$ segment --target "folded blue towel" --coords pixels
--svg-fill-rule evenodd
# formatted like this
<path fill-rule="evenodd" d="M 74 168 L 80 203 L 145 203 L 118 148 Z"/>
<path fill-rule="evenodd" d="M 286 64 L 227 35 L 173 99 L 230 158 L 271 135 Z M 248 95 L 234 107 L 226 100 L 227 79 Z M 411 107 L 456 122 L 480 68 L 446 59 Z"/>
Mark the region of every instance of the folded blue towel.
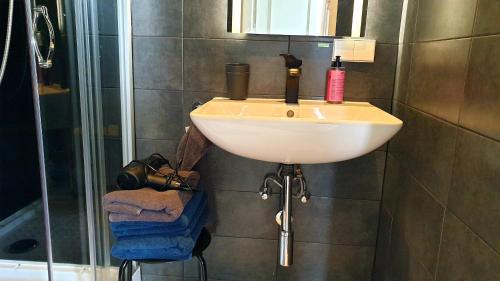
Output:
<path fill-rule="evenodd" d="M 111 223 L 111 229 L 115 237 L 119 239 L 130 236 L 148 235 L 157 234 L 164 234 L 170 236 L 178 235 L 182 236 L 186 236 L 190 234 L 191 230 L 195 228 L 201 216 L 206 210 L 207 201 L 206 197 L 203 193 L 199 192 L 193 195 L 193 196 L 186 206 L 181 216 L 175 222 L 140 222 L 136 221 L 124 222 L 115 222 Z"/>
<path fill-rule="evenodd" d="M 185 260 L 191 258 L 192 252 L 200 233 L 207 220 L 208 216 L 206 208 L 202 209 L 202 214 L 198 222 L 192 230 L 189 235 L 181 236 L 172 236 L 161 234 L 152 235 L 132 236 L 121 238 L 116 242 L 111 251 L 112 256 L 120 259 L 137 260 L 150 259 L 173 260 Z"/>

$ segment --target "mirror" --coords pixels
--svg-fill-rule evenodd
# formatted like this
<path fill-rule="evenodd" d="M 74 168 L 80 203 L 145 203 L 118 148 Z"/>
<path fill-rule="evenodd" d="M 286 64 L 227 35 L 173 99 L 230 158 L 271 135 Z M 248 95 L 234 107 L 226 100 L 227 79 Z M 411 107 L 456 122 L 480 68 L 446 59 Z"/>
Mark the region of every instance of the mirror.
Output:
<path fill-rule="evenodd" d="M 363 37 L 366 20 L 366 9 L 368 0 L 228 0 L 228 17 L 227 24 L 228 32 L 237 33 L 260 34 L 291 35 L 324 36 L 332 36 Z"/>

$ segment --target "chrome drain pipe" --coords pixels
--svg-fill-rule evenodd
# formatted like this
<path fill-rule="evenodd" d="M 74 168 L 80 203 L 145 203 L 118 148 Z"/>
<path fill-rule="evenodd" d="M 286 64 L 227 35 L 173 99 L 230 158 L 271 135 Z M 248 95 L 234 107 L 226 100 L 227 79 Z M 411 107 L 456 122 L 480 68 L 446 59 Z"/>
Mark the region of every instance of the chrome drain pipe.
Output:
<path fill-rule="evenodd" d="M 293 230 L 292 225 L 293 221 L 292 212 L 292 198 L 294 197 L 299 198 L 301 203 L 306 204 L 311 196 L 307 188 L 306 182 L 299 165 L 281 164 L 277 174 L 267 174 L 261 187 L 259 193 L 262 199 L 265 200 L 269 199 L 272 194 L 272 185 L 279 187 L 281 192 L 280 210 L 276 215 L 276 221 L 280 227 L 279 236 L 279 261 L 281 266 L 288 267 L 293 264 Z M 299 183 L 300 189 L 297 191 L 292 191 L 295 180 Z"/>
<path fill-rule="evenodd" d="M 292 213 L 292 184 L 294 176 L 294 165 L 282 165 L 283 186 L 282 191 L 281 202 L 282 200 L 281 224 L 279 242 L 279 255 L 280 265 L 286 267 L 292 265 L 293 261 L 293 244 Z"/>

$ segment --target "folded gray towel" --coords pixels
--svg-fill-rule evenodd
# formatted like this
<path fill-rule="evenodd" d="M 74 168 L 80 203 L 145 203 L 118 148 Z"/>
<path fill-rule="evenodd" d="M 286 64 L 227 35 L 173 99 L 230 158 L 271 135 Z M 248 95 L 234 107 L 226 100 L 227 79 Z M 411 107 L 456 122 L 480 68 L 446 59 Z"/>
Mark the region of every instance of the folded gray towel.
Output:
<path fill-rule="evenodd" d="M 183 136 L 179 144 L 176 157 L 177 159 L 177 163 L 181 163 L 179 170 L 190 171 L 203 156 L 207 152 L 209 147 L 210 147 L 211 143 L 194 125 L 191 125 L 188 130 Z"/>
<path fill-rule="evenodd" d="M 175 221 L 182 215 L 182 211 L 177 210 L 174 212 L 162 212 L 154 211 L 142 210 L 139 215 L 133 215 L 120 213 L 110 212 L 109 217 L 109 221 L 112 222 L 137 221 L 146 222 L 171 222 Z"/>
<path fill-rule="evenodd" d="M 153 221 L 165 221 L 167 222 L 176 220 L 182 213 L 185 205 L 192 198 L 192 193 L 183 191 L 171 190 L 160 192 L 150 188 L 143 188 L 135 190 L 122 190 L 109 193 L 104 196 L 104 209 L 113 213 L 109 216 L 111 221 L 120 221 L 125 218 L 135 218 L 138 220 L 148 221 L 149 218 Z"/>

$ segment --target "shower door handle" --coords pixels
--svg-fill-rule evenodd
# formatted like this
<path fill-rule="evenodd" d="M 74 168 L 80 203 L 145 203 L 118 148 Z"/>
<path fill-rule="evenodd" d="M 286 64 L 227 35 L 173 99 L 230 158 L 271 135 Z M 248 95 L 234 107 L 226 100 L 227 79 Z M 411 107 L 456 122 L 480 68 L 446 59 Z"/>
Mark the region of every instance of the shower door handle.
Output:
<path fill-rule="evenodd" d="M 33 43 L 38 62 L 38 63 L 41 68 L 48 69 L 52 67 L 52 59 L 54 54 L 55 46 L 55 35 L 53 26 L 49 17 L 48 11 L 46 7 L 41 5 L 34 8 L 33 17 L 32 30 L 33 28 Z M 49 44 L 47 54 L 44 58 L 40 50 L 39 45 L 37 38 L 37 34 L 39 33 L 38 26 L 38 22 L 39 18 L 43 18 L 47 27 L 49 35 Z"/>

